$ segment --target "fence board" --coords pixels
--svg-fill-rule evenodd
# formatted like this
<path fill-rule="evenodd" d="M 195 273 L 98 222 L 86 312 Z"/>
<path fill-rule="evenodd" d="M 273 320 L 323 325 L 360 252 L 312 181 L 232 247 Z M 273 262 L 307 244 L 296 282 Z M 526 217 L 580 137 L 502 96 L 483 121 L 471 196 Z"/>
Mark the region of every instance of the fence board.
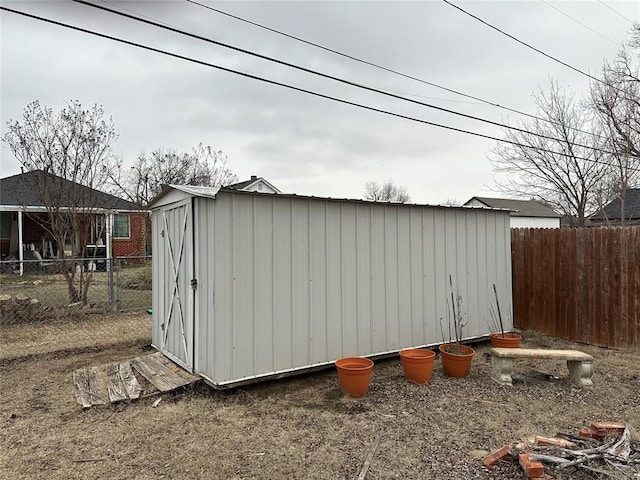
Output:
<path fill-rule="evenodd" d="M 636 227 L 621 228 L 565 229 L 513 229 L 511 233 L 512 251 L 514 320 L 516 326 L 575 341 L 616 348 L 640 346 L 640 228 Z"/>

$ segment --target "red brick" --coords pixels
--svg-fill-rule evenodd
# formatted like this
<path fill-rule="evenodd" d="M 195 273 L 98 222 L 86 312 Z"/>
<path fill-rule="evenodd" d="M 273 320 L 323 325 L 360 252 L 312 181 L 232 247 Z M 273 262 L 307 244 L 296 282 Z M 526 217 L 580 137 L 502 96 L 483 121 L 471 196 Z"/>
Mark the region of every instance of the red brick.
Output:
<path fill-rule="evenodd" d="M 602 436 L 617 435 L 621 435 L 625 429 L 625 425 L 620 423 L 614 422 L 593 422 L 591 425 L 591 429 L 595 431 L 597 435 Z"/>
<path fill-rule="evenodd" d="M 483 464 L 489 469 L 491 468 L 501 461 L 510 454 L 510 450 L 509 446 L 505 445 L 491 453 L 483 458 Z"/>
<path fill-rule="evenodd" d="M 524 471 L 528 478 L 539 478 L 544 477 L 544 467 L 542 463 L 535 461 L 529 460 L 530 454 L 519 454 L 519 462 Z"/>
<path fill-rule="evenodd" d="M 576 444 L 565 439 L 553 438 L 537 436 L 535 438 L 537 445 L 542 446 L 556 446 L 562 448 L 572 448 L 576 447 Z"/>
<path fill-rule="evenodd" d="M 599 433 L 594 429 L 590 428 L 583 428 L 579 430 L 579 436 L 591 438 L 593 438 L 597 440 L 602 440 L 602 436 L 597 434 Z"/>

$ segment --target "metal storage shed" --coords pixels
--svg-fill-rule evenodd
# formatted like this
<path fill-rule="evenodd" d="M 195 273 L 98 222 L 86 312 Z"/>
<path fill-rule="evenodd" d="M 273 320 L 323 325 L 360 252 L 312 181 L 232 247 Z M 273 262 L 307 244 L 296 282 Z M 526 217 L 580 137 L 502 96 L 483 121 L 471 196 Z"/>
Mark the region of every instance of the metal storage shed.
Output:
<path fill-rule="evenodd" d="M 440 317 L 446 331 L 448 279 L 450 274 L 462 295 L 468 317 L 465 338 L 478 338 L 489 334 L 489 306 L 493 298 L 493 283 L 497 286 L 503 311 L 511 307 L 510 211 L 470 208 L 380 203 L 279 194 L 266 194 L 202 187 L 170 185 L 152 203 L 153 281 L 153 345 L 183 367 L 200 375 L 214 387 L 225 387 L 329 364 L 343 356 L 372 356 L 395 352 L 406 347 L 442 344 Z"/>

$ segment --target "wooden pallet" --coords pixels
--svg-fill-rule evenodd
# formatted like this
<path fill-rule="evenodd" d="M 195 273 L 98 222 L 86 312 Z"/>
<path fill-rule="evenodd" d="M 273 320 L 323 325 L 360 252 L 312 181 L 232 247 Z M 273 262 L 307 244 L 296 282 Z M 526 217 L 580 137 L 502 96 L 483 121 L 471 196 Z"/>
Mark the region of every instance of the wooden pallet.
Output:
<path fill-rule="evenodd" d="M 135 358 L 123 362 L 111 363 L 97 367 L 85 367 L 74 372 L 73 377 L 75 396 L 79 404 L 86 408 L 96 405 L 100 405 L 128 400 L 135 400 L 141 397 L 160 392 L 167 392 L 197 382 L 200 378 L 187 372 L 169 360 L 162 353 L 158 352 L 153 354 Z M 137 373 L 148 382 L 150 391 L 142 388 L 135 373 Z"/>

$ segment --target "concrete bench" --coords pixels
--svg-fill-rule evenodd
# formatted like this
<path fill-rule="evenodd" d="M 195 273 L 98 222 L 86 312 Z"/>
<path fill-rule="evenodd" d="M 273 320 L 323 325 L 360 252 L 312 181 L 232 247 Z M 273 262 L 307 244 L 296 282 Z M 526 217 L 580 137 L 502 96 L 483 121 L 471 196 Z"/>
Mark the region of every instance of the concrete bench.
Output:
<path fill-rule="evenodd" d="M 593 373 L 593 357 L 585 353 L 575 350 L 556 350 L 534 349 L 510 348 L 491 348 L 492 360 L 492 368 L 491 377 L 500 384 L 507 385 L 512 385 L 513 359 L 541 359 L 566 360 L 570 375 L 571 382 L 582 387 L 593 385 L 591 378 Z"/>

